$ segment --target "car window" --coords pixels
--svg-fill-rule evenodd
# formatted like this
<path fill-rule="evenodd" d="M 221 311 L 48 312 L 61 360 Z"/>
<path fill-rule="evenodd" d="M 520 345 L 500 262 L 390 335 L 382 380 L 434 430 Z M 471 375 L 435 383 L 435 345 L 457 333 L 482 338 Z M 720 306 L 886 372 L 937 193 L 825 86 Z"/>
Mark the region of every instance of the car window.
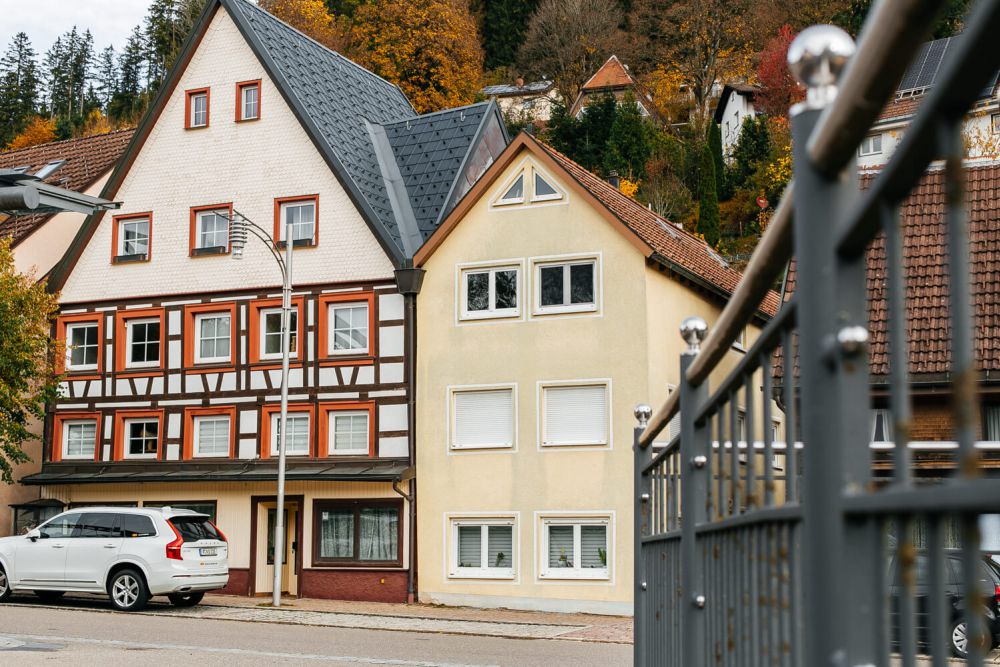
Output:
<path fill-rule="evenodd" d="M 222 540 L 218 531 L 212 523 L 205 517 L 187 516 L 176 516 L 169 519 L 170 523 L 174 526 L 184 539 L 186 541 L 196 541 L 204 539 Z"/>
<path fill-rule="evenodd" d="M 157 534 L 151 518 L 143 515 L 123 514 L 120 517 L 120 523 L 121 531 L 126 538 L 132 538 L 154 536 Z"/>
<path fill-rule="evenodd" d="M 39 530 L 41 538 L 66 538 L 71 537 L 80 515 L 79 513 L 70 513 L 59 516 L 42 526 Z"/>
<path fill-rule="evenodd" d="M 81 515 L 72 537 L 89 538 L 101 538 L 120 537 L 121 535 L 118 525 L 118 515 L 113 513 L 93 512 L 86 512 Z"/>

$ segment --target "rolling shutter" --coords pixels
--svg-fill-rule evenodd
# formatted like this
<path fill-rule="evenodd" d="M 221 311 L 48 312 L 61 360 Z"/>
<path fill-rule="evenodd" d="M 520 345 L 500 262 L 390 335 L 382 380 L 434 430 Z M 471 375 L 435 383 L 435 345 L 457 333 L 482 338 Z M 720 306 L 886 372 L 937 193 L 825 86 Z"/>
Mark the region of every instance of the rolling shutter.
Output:
<path fill-rule="evenodd" d="M 583 525 L 581 529 L 581 568 L 599 568 L 606 567 L 607 545 L 607 526 Z"/>
<path fill-rule="evenodd" d="M 455 392 L 454 397 L 454 427 L 453 448 L 464 448 L 509 447 L 513 445 L 513 389 Z"/>
<path fill-rule="evenodd" d="M 574 525 L 549 525 L 548 530 L 548 537 L 549 567 L 575 567 L 574 546 Z"/>
<path fill-rule="evenodd" d="M 575 445 L 608 444 L 608 406 L 606 385 L 589 385 L 585 386 L 548 387 L 544 388 L 544 445 Z"/>
<path fill-rule="evenodd" d="M 512 526 L 502 526 L 492 525 L 488 527 L 488 550 L 486 567 L 495 568 L 512 568 Z"/>
<path fill-rule="evenodd" d="M 458 526 L 458 563 L 459 567 L 465 567 L 476 568 L 481 567 L 481 526 Z"/>

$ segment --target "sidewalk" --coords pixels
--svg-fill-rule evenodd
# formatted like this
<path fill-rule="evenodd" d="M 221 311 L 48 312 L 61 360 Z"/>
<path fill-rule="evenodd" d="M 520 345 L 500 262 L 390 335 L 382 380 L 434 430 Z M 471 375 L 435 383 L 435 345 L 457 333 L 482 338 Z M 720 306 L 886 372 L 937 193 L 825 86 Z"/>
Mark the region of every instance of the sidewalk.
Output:
<path fill-rule="evenodd" d="M 436 633 L 462 634 L 511 638 L 540 638 L 627 644 L 632 642 L 632 618 L 579 614 L 571 614 L 460 607 L 446 607 L 422 604 L 404 604 L 285 598 L 280 609 L 271 608 L 269 598 L 256 598 L 216 595 L 207 595 L 199 606 L 184 609 L 152 604 L 147 613 L 225 620 Z"/>

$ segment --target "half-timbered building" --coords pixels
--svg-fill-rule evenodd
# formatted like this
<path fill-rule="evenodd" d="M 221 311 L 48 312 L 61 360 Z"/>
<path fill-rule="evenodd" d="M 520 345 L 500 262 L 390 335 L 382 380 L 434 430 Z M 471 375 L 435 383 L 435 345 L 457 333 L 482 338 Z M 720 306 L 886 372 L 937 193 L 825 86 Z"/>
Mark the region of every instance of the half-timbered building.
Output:
<path fill-rule="evenodd" d="M 62 393 L 47 415 L 43 471 L 25 480 L 66 505 L 95 504 L 174 505 L 208 512 L 230 539 L 230 593 L 267 594 L 272 586 L 280 371 L 280 273 L 269 248 L 252 238 L 239 262 L 231 256 L 228 219 L 235 210 L 271 234 L 279 246 L 293 242 L 293 329 L 287 444 L 286 554 L 280 559 L 288 594 L 305 596 L 402 601 L 411 593 L 414 431 L 412 386 L 415 298 L 422 277 L 409 258 L 504 147 L 508 140 L 494 102 L 418 116 L 400 89 L 311 40 L 246 0 L 212 0 L 102 194 L 123 204 L 117 213 L 88 219 L 51 279 L 62 301 L 55 336 L 67 342 Z"/>

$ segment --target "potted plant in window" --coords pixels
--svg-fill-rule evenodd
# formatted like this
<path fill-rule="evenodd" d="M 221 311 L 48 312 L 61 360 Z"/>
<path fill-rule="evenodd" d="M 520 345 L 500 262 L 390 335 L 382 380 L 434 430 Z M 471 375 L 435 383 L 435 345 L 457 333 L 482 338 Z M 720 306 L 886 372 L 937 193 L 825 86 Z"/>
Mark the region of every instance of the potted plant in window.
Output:
<path fill-rule="evenodd" d="M 563 547 L 560 551 L 560 555 L 558 560 L 561 567 L 570 567 L 570 566 L 566 552 Z"/>
<path fill-rule="evenodd" d="M 495 563 L 495 567 L 502 567 L 505 560 L 507 556 L 502 552 L 498 552 L 496 556 Z"/>
<path fill-rule="evenodd" d="M 607 549 L 598 548 L 598 554 L 600 562 L 602 567 L 607 568 Z"/>

